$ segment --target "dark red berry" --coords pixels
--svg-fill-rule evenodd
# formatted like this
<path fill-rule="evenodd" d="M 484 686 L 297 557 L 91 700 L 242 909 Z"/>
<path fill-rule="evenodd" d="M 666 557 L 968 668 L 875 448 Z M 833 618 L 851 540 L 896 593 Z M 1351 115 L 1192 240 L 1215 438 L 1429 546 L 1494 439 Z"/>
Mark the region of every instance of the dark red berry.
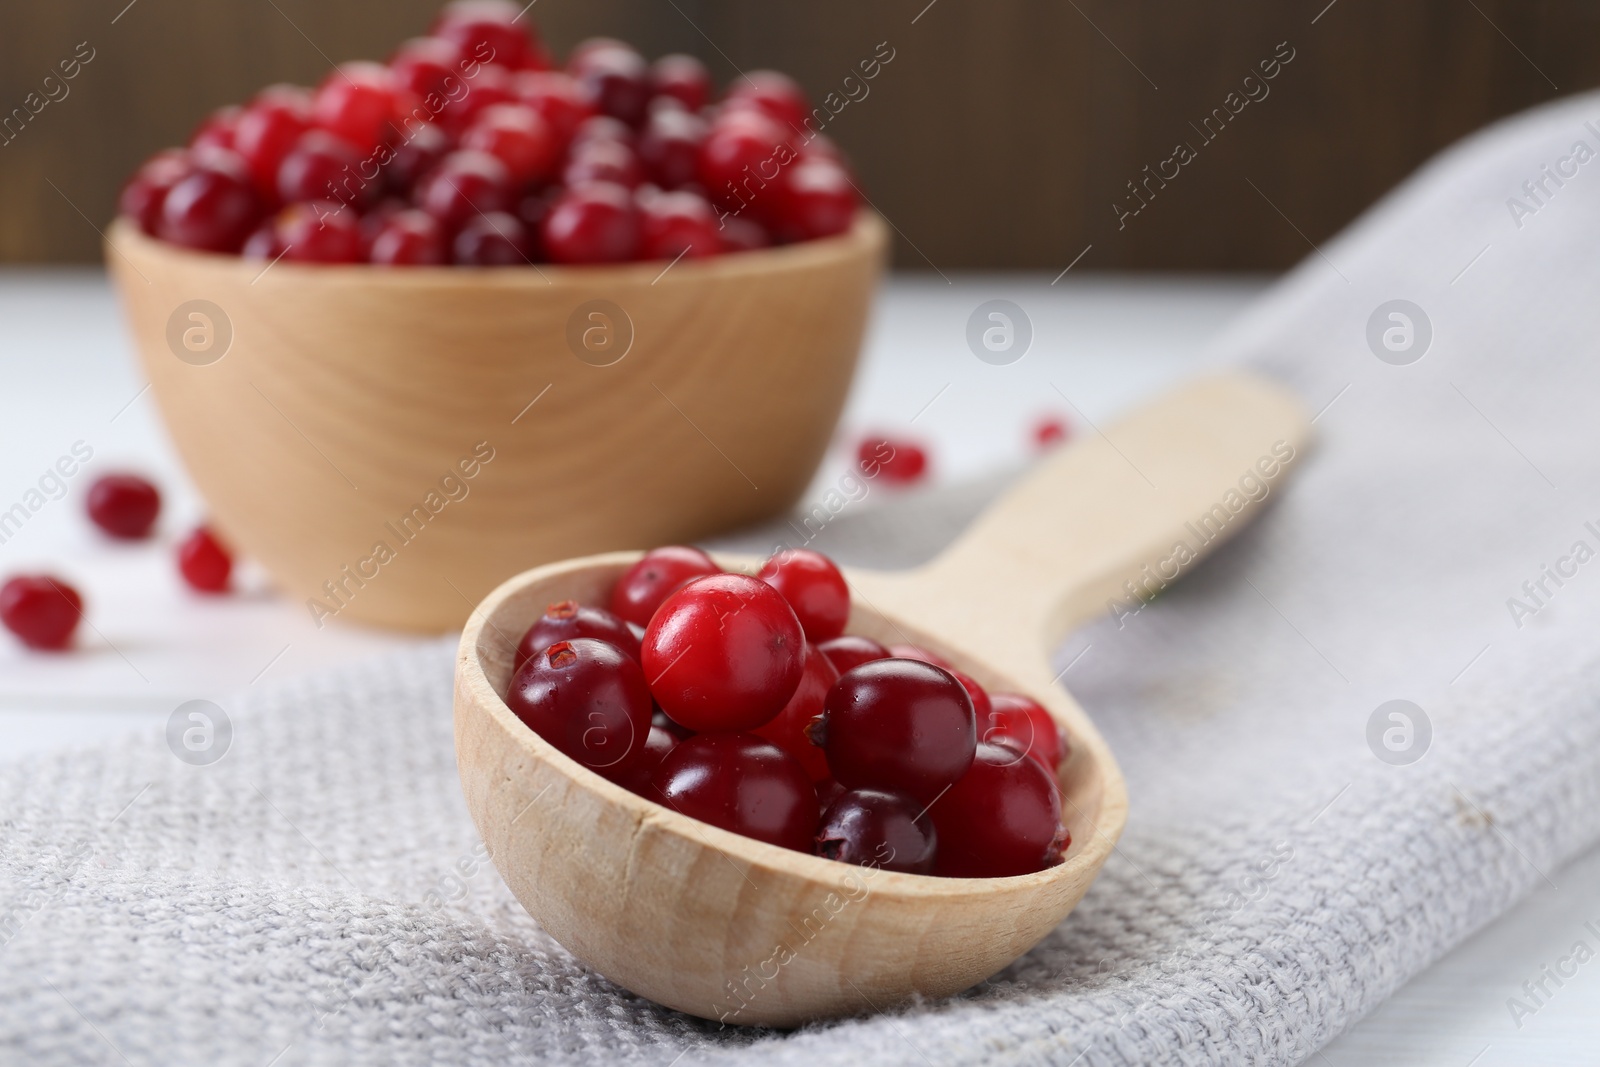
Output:
<path fill-rule="evenodd" d="M 840 234 L 850 230 L 857 208 L 857 194 L 845 168 L 828 160 L 818 158 L 803 160 L 786 168 L 780 179 L 780 195 L 777 204 L 778 226 L 784 239 L 794 241 L 808 240 Z"/>
<path fill-rule="evenodd" d="M 530 264 L 533 243 L 526 226 L 517 216 L 507 212 L 490 212 L 467 220 L 457 234 L 453 244 L 453 262 L 458 265 L 487 267 L 502 266 L 522 266 Z"/>
<path fill-rule="evenodd" d="M 952 667 L 945 667 L 962 685 L 973 704 L 976 720 L 981 730 L 989 721 L 992 706 L 990 698 L 985 689 L 969 675 Z"/>
<path fill-rule="evenodd" d="M 438 166 L 423 177 L 416 187 L 415 200 L 419 207 L 435 217 L 452 234 L 471 218 L 492 212 L 509 210 L 515 203 L 514 183 L 507 168 L 497 157 L 483 152 L 458 150 L 445 157 Z"/>
<path fill-rule="evenodd" d="M 722 248 L 715 212 L 707 201 L 694 192 L 679 191 L 675 192 L 659 192 L 639 198 L 641 241 L 640 258 L 647 259 L 700 258 L 717 254 Z"/>
<path fill-rule="evenodd" d="M 384 183 L 389 191 L 408 200 L 421 177 L 438 165 L 455 146 L 452 137 L 443 127 L 433 122 L 418 126 L 407 126 L 406 137 L 393 148 L 391 157 L 383 168 Z"/>
<path fill-rule="evenodd" d="M 645 126 L 638 141 L 638 154 L 651 180 L 666 190 L 677 189 L 698 181 L 699 173 L 698 163 L 700 148 L 708 132 L 706 121 L 695 114 L 673 108 L 654 110 Z"/>
<path fill-rule="evenodd" d="M 170 188 L 163 200 L 156 235 L 169 242 L 191 248 L 214 252 L 234 253 L 238 251 L 261 217 L 263 205 L 248 178 L 248 170 L 236 154 L 224 150 L 195 155 L 193 169 Z"/>
<path fill-rule="evenodd" d="M 633 259 L 639 250 L 640 230 L 638 214 L 628 188 L 610 183 L 597 182 L 566 191 L 554 205 L 545 220 L 542 237 L 544 247 L 551 260 L 558 263 L 574 264 L 623 262 Z"/>
<path fill-rule="evenodd" d="M 653 93 L 676 99 L 688 112 L 698 112 L 709 102 L 711 91 L 711 77 L 704 64 L 693 56 L 679 53 L 661 56 L 650 67 L 650 85 Z"/>
<path fill-rule="evenodd" d="M 815 787 L 817 791 L 819 802 L 819 809 L 824 812 L 831 803 L 846 791 L 837 781 L 830 777 L 817 782 Z"/>
<path fill-rule="evenodd" d="M 876 641 L 860 635 L 843 635 L 821 643 L 819 647 L 841 675 L 864 663 L 890 658 L 890 651 Z"/>
<path fill-rule="evenodd" d="M 624 621 L 610 612 L 600 608 L 582 605 L 572 599 L 550 604 L 524 634 L 515 651 L 514 668 L 519 668 L 536 653 L 560 641 L 587 638 L 602 640 L 614 646 L 637 661 L 640 657 L 640 644 Z"/>
<path fill-rule="evenodd" d="M 284 203 L 330 200 L 362 206 L 371 202 L 377 191 L 376 183 L 366 179 L 361 175 L 362 161 L 360 154 L 345 141 L 324 130 L 306 132 L 283 158 L 277 173 L 276 188 L 279 199 Z"/>
<path fill-rule="evenodd" d="M 1016 694 L 996 693 L 991 696 L 991 710 L 982 740 L 988 743 L 1008 746 L 1037 760 L 1053 777 L 1065 754 L 1065 747 L 1060 729 L 1044 707 L 1028 697 Z"/>
<path fill-rule="evenodd" d="M 553 643 L 526 661 L 514 674 L 506 696 L 507 706 L 527 725 L 560 751 L 588 768 L 619 775 L 628 774 L 645 755 L 652 711 L 650 694 L 637 660 L 605 641 L 582 637 Z"/>
<path fill-rule="evenodd" d="M 971 764 L 977 740 L 977 724 L 971 700 L 959 681 L 946 670 L 914 660 L 886 659 L 865 664 L 843 674 L 828 695 L 825 714 L 813 728 L 812 739 L 824 747 L 833 777 L 848 788 L 874 788 L 907 793 L 927 803 L 961 777 Z"/>
<path fill-rule="evenodd" d="M 82 599 L 73 587 L 53 576 L 15 576 L 0 587 L 0 621 L 28 647 L 40 650 L 60 650 L 67 648 L 82 613 Z"/>
<path fill-rule="evenodd" d="M 532 106 L 541 114 L 555 134 L 558 144 L 564 146 L 571 140 L 580 123 L 595 113 L 593 102 L 575 80 L 563 73 L 551 72 L 527 72 L 517 76 L 514 82 L 514 89 L 519 100 Z"/>
<path fill-rule="evenodd" d="M 1047 415 L 1040 418 L 1033 426 L 1031 436 L 1034 446 L 1041 451 L 1051 449 L 1069 439 L 1071 430 L 1065 419 L 1054 415 Z"/>
<path fill-rule="evenodd" d="M 883 477 L 885 481 L 893 484 L 906 485 L 919 481 L 926 475 L 928 464 L 927 454 L 922 447 L 912 442 L 882 438 L 867 438 L 858 447 L 858 464 L 867 477 Z"/>
<path fill-rule="evenodd" d="M 463 64 L 465 57 L 459 45 L 438 37 L 419 37 L 402 42 L 391 59 L 389 65 L 395 87 L 412 94 L 427 106 L 436 106 L 448 98 L 453 88 L 458 95 L 464 77 Z"/>
<path fill-rule="evenodd" d="M 757 109 L 780 123 L 784 129 L 797 132 L 804 129 L 810 107 L 803 89 L 791 78 L 780 72 L 768 70 L 754 70 L 745 74 L 728 86 L 728 100 L 732 106 L 749 106 Z"/>
<path fill-rule="evenodd" d="M 218 593 L 227 590 L 232 567 L 232 558 L 226 549 L 220 544 L 206 526 L 197 527 L 178 547 L 178 565 L 181 575 L 192 588 L 205 593 Z"/>
<path fill-rule="evenodd" d="M 970 769 L 929 810 L 939 837 L 935 873 L 949 877 L 1003 877 L 1032 873 L 1059 863 L 1071 839 L 1060 822 L 1061 800 L 1054 780 L 1035 759 L 1019 758 L 1015 751 L 1001 745 L 979 744 Z"/>
<path fill-rule="evenodd" d="M 651 550 L 625 572 L 613 587 L 609 605 L 612 613 L 632 624 L 647 626 L 658 607 L 675 591 L 694 578 L 721 573 L 721 568 L 702 550 L 689 546 L 665 546 Z"/>
<path fill-rule="evenodd" d="M 744 836 L 809 854 L 820 814 L 814 789 L 800 764 L 773 744 L 747 733 L 702 734 L 679 743 L 664 759 L 652 779 L 652 798 L 690 817 Z"/>
<path fill-rule="evenodd" d="M 933 870 L 937 843 L 936 828 L 919 802 L 904 794 L 868 789 L 843 791 L 824 811 L 816 837 L 816 853 L 828 859 L 886 870 L 928 875 Z"/>
<path fill-rule="evenodd" d="M 626 124 L 610 116 L 595 114 L 584 119 L 575 128 L 569 148 L 573 152 L 585 145 L 597 142 L 611 142 L 621 144 L 631 149 L 636 148 L 637 140 L 634 130 Z"/>
<path fill-rule="evenodd" d="M 638 126 L 644 119 L 651 94 L 650 70 L 645 60 L 634 50 L 625 46 L 595 49 L 574 59 L 568 68 L 571 74 L 596 103 L 598 110 L 632 126 Z"/>
<path fill-rule="evenodd" d="M 661 798 L 653 793 L 652 782 L 655 773 L 664 759 L 680 741 L 679 735 L 663 727 L 652 725 L 647 736 L 644 754 L 639 760 L 626 760 L 618 769 L 602 768 L 600 773 L 612 781 L 637 794 L 659 802 Z"/>
<path fill-rule="evenodd" d="M 780 552 L 767 560 L 757 576 L 781 593 L 793 609 L 810 643 L 826 641 L 842 634 L 849 619 L 850 599 L 848 586 L 841 572 L 825 555 L 808 549 L 793 549 Z"/>
<path fill-rule="evenodd" d="M 449 262 L 442 227 L 434 217 L 418 209 L 406 209 L 397 212 L 384 221 L 371 241 L 367 259 L 373 264 L 399 266 L 435 266 Z"/>
<path fill-rule="evenodd" d="M 780 198 L 778 181 L 784 168 L 794 161 L 795 155 L 784 128 L 762 111 L 737 110 L 718 117 L 702 145 L 699 164 L 700 179 L 712 201 L 734 214 L 749 210 L 759 219 L 771 214 Z"/>
<path fill-rule="evenodd" d="M 282 247 L 282 259 L 293 262 L 335 264 L 358 263 L 363 258 L 359 219 L 353 208 L 328 200 L 289 204 L 275 220 L 277 237 Z"/>
<path fill-rule="evenodd" d="M 277 194 L 277 177 L 282 161 L 312 126 L 311 110 L 308 100 L 284 92 L 252 104 L 241 117 L 236 130 L 234 146 L 249 167 L 257 189 L 263 196 L 273 200 Z"/>
<path fill-rule="evenodd" d="M 541 114 L 530 105 L 506 102 L 484 109 L 462 136 L 461 145 L 465 149 L 485 151 L 499 158 L 506 166 L 514 183 L 524 184 L 549 178 L 556 164 L 559 152 L 557 137 Z"/>
<path fill-rule="evenodd" d="M 122 191 L 118 204 L 119 214 L 135 221 L 146 234 L 156 235 L 163 204 L 169 190 L 191 171 L 191 163 L 188 154 L 180 150 L 169 150 L 158 154 L 142 165 Z"/>
<path fill-rule="evenodd" d="M 517 101 L 514 75 L 502 66 L 481 66 L 477 74 L 465 82 L 468 87 L 464 95 L 447 102 L 437 119 L 449 129 L 459 133 L 471 125 L 477 117 L 490 107 Z"/>
<path fill-rule="evenodd" d="M 596 139 L 575 143 L 562 170 L 561 182 L 568 187 L 575 187 L 594 182 L 607 182 L 633 188 L 639 185 L 644 175 L 643 168 L 634 149 L 620 141 L 605 139 Z"/>
<path fill-rule="evenodd" d="M 145 478 L 131 474 L 112 474 L 100 478 L 90 488 L 87 499 L 87 508 L 90 519 L 110 536 L 121 539 L 142 539 L 148 536 L 160 511 L 161 498 L 158 489 Z"/>
<path fill-rule="evenodd" d="M 666 599 L 651 619 L 642 644 L 642 663 L 657 703 L 675 721 L 696 731 L 748 731 L 770 721 L 782 710 L 800 683 L 804 665 L 804 637 L 792 610 L 775 589 L 748 575 L 725 573 L 694 579 Z"/>
<path fill-rule="evenodd" d="M 809 739 L 808 731 L 813 720 L 824 712 L 826 697 L 838 679 L 839 673 L 829 660 L 815 647 L 807 644 L 802 679 L 788 702 L 775 718 L 751 731 L 777 745 L 799 761 L 813 781 L 825 780 L 830 774 L 825 753 Z"/>
<path fill-rule="evenodd" d="M 277 260 L 285 250 L 279 235 L 275 218 L 269 218 L 261 223 L 246 240 L 240 252 L 241 257 L 248 260 L 271 262 Z"/>
<path fill-rule="evenodd" d="M 316 124 L 346 141 L 364 155 L 395 131 L 397 119 L 406 111 L 391 71 L 383 65 L 369 62 L 354 62 L 341 65 L 328 75 L 316 91 L 311 105 Z"/>
<path fill-rule="evenodd" d="M 494 63 L 513 70 L 521 69 L 534 58 L 533 22 L 518 17 L 522 9 L 506 0 L 459 0 L 442 8 L 433 26 L 433 34 L 457 44 L 463 52 L 483 63 Z"/>
<path fill-rule="evenodd" d="M 731 215 L 727 215 L 719 220 L 724 251 L 751 251 L 769 247 L 771 240 L 765 229 L 753 219 Z"/>

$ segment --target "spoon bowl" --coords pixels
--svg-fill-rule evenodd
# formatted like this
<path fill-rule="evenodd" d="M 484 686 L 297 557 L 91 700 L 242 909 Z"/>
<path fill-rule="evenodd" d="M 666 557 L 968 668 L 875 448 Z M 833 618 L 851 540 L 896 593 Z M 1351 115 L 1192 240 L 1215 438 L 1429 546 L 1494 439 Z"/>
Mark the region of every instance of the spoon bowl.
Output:
<path fill-rule="evenodd" d="M 1251 519 L 1303 452 L 1310 427 L 1299 403 L 1275 386 L 1240 374 L 1205 379 L 1153 403 L 1101 435 L 1058 451 L 993 507 L 938 559 L 913 571 L 890 573 L 846 569 L 853 602 L 848 631 L 889 643 L 911 642 L 944 656 L 989 690 L 1023 693 L 1041 702 L 1068 734 L 1071 752 L 1057 773 L 1071 845 L 1061 865 L 1009 878 L 955 879 L 882 871 L 801 854 L 710 826 L 629 792 L 568 758 L 521 723 L 504 703 L 517 640 L 550 602 L 606 603 L 611 585 L 642 553 L 611 553 L 541 566 L 505 582 L 477 607 L 463 633 L 456 670 L 455 729 L 458 763 L 468 806 L 498 870 L 522 905 L 571 953 L 617 984 L 677 1010 L 730 1024 L 782 1026 L 886 1008 L 915 995 L 938 997 L 959 992 L 1003 969 L 1055 928 L 1081 899 L 1115 845 L 1128 813 L 1124 780 L 1106 744 L 1050 668 L 1048 652 L 1068 629 L 1102 610 L 1132 611 L 1168 581 Z M 726 569 L 754 572 L 760 559 L 718 555 Z"/>

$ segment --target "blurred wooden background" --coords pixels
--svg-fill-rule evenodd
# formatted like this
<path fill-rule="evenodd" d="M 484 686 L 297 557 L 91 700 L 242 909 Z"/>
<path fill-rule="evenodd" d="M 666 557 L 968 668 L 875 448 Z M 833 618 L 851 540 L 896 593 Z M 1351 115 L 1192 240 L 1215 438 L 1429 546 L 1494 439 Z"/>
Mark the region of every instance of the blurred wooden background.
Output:
<path fill-rule="evenodd" d="M 1295 262 L 1438 149 L 1496 117 L 1600 82 L 1600 60 L 1591 46 L 1600 27 L 1600 6 L 1589 0 L 1242 0 L 878 0 L 536 0 L 528 13 L 559 52 L 592 33 L 622 36 L 651 54 L 681 50 L 700 55 L 724 81 L 740 69 L 774 67 L 791 72 L 819 99 L 887 41 L 895 57 L 827 129 L 851 154 L 868 194 L 898 230 L 897 264 L 910 269 L 1006 268 L 1060 271 L 1092 242 L 1084 269 L 1277 269 Z M 0 152 L 0 261 L 94 261 L 122 179 L 145 155 L 183 140 L 205 112 L 273 81 L 315 82 L 335 60 L 385 57 L 399 40 L 423 31 L 438 3 L 434 0 L 53 0 L 12 6 L 0 37 L 0 114 L 9 114 L 85 42 L 94 57 Z M 1204 145 L 1194 130 L 1282 41 L 1295 56 L 1213 141 Z M 1135 205 L 1127 185 L 1167 158 L 1182 139 L 1199 151 L 1138 215 L 1119 222 L 1113 204 Z"/>

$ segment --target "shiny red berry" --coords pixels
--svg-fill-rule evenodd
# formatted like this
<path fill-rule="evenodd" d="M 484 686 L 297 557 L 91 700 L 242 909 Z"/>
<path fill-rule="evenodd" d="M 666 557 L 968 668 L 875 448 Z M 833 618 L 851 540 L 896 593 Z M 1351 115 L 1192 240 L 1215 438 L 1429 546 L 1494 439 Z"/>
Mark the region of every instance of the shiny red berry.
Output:
<path fill-rule="evenodd" d="M 793 162 L 795 155 L 784 128 L 764 113 L 750 109 L 724 113 L 714 123 L 702 145 L 699 163 L 700 179 L 712 201 L 734 213 L 750 212 L 761 220 L 771 214 L 780 197 L 778 182 L 783 168 Z"/>
<path fill-rule="evenodd" d="M 640 232 L 638 213 L 629 189 L 616 184 L 598 182 L 568 190 L 554 204 L 545 220 L 542 235 L 544 249 L 553 262 L 571 264 L 624 262 L 635 258 L 639 250 Z"/>
<path fill-rule="evenodd" d="M 536 53 L 532 36 L 534 29 L 531 19 L 519 18 L 522 9 L 507 0 L 458 0 L 445 6 L 437 17 L 432 30 L 434 35 L 457 44 L 464 53 L 483 63 L 494 63 L 513 70 L 521 69 L 533 59 Z"/>
<path fill-rule="evenodd" d="M 457 265 L 488 267 L 529 265 L 532 261 L 533 241 L 526 226 L 519 217 L 508 212 L 490 212 L 467 220 L 455 237 L 452 248 L 452 259 Z"/>
<path fill-rule="evenodd" d="M 111 474 L 98 479 L 90 488 L 87 499 L 87 509 L 90 519 L 105 532 L 114 538 L 136 540 L 148 536 L 160 512 L 161 499 L 158 489 L 145 478 L 131 474 Z"/>
<path fill-rule="evenodd" d="M 652 710 L 650 695 L 637 660 L 605 641 L 582 637 L 553 643 L 524 662 L 514 674 L 506 696 L 507 706 L 527 725 L 560 751 L 588 768 L 617 775 L 629 773 L 645 754 Z"/>
<path fill-rule="evenodd" d="M 215 148 L 230 149 L 234 148 L 237 125 L 244 109 L 236 105 L 228 105 L 211 112 L 202 122 L 191 137 L 189 144 L 189 148 Z"/>
<path fill-rule="evenodd" d="M 592 139 L 585 141 L 575 142 L 562 169 L 561 182 L 568 187 L 576 187 L 595 182 L 608 182 L 631 188 L 637 187 L 645 177 L 643 167 L 634 149 L 621 141 L 606 139 Z"/>
<path fill-rule="evenodd" d="M 610 47 L 594 50 L 577 58 L 569 66 L 569 72 L 596 103 L 598 111 L 633 126 L 638 126 L 644 119 L 651 94 L 650 68 L 642 56 L 629 47 Z"/>
<path fill-rule="evenodd" d="M 908 485 L 921 480 L 927 475 L 928 461 L 926 452 L 921 446 L 909 441 L 875 437 L 863 440 L 858 449 L 858 464 L 867 477 L 881 477 L 889 484 Z"/>
<path fill-rule="evenodd" d="M 474 120 L 461 139 L 461 148 L 488 152 L 501 160 L 506 166 L 514 183 L 524 184 L 549 178 L 556 164 L 559 152 L 557 137 L 541 114 L 528 104 L 508 103 L 485 108 Z"/>
<path fill-rule="evenodd" d="M 1061 823 L 1061 798 L 1054 780 L 1035 759 L 1020 758 L 1014 750 L 1003 746 L 980 744 L 970 768 L 929 810 L 939 838 L 935 874 L 949 877 L 1005 877 L 1036 872 L 1059 863 L 1071 840 Z"/>
<path fill-rule="evenodd" d="M 672 261 L 681 258 L 702 258 L 720 253 L 722 246 L 715 211 L 703 197 L 686 191 L 656 193 L 638 198 L 641 239 L 640 258 Z"/>
<path fill-rule="evenodd" d="M 996 693 L 991 695 L 991 710 L 982 738 L 984 742 L 1007 746 L 1034 758 L 1053 776 L 1067 753 L 1060 729 L 1044 707 L 1028 697 L 1016 694 Z"/>
<path fill-rule="evenodd" d="M 276 218 L 276 232 L 282 247 L 282 259 L 293 262 L 332 264 L 358 263 L 363 259 L 359 219 L 353 208 L 333 201 L 324 200 L 288 205 Z"/>
<path fill-rule="evenodd" d="M 343 139 L 363 154 L 370 152 L 381 141 L 392 135 L 397 126 L 397 120 L 406 109 L 391 71 L 383 65 L 369 62 L 350 62 L 342 65 L 329 74 L 315 92 L 312 109 L 316 124 Z"/>
<path fill-rule="evenodd" d="M 53 576 L 16 576 L 0 586 L 0 621 L 28 647 L 40 650 L 60 650 L 67 648 L 82 613 L 82 599 L 73 587 Z"/>
<path fill-rule="evenodd" d="M 720 232 L 725 251 L 751 251 L 766 248 L 771 245 L 771 239 L 766 230 L 752 218 L 729 215 L 719 220 Z"/>
<path fill-rule="evenodd" d="M 514 668 L 519 668 L 537 653 L 559 641 L 589 638 L 605 641 L 637 661 L 640 657 L 640 643 L 623 620 L 610 612 L 597 607 L 581 605 L 577 601 L 565 600 L 548 605 L 543 614 L 525 632 L 515 651 Z"/>
<path fill-rule="evenodd" d="M 163 199 L 156 235 L 169 242 L 194 249 L 225 253 L 236 253 L 261 218 L 262 205 L 242 160 L 230 151 L 217 151 L 194 156 L 194 168 L 174 184 Z"/>
<path fill-rule="evenodd" d="M 619 143 L 631 149 L 637 148 L 637 138 L 633 129 L 621 121 L 606 115 L 594 114 L 580 122 L 574 131 L 569 148 L 574 152 L 584 145 L 602 141 Z"/>
<path fill-rule="evenodd" d="M 841 572 L 825 555 L 808 549 L 788 549 L 767 559 L 757 576 L 782 594 L 799 619 L 809 642 L 827 641 L 842 634 L 849 619 L 850 599 L 848 586 Z"/>
<path fill-rule="evenodd" d="M 809 105 L 804 90 L 790 77 L 780 72 L 768 70 L 753 70 L 736 79 L 728 88 L 728 99 L 731 106 L 750 106 L 773 118 L 786 130 L 799 131 L 804 129 L 809 110 Z"/>
<path fill-rule="evenodd" d="M 652 779 L 653 798 L 687 816 L 751 838 L 810 854 L 819 814 L 815 790 L 799 763 L 775 745 L 747 733 L 702 734 L 679 743 L 664 759 Z"/>
<path fill-rule="evenodd" d="M 391 159 L 383 166 L 384 186 L 395 195 L 409 199 L 421 177 L 438 165 L 456 147 L 453 138 L 443 127 L 434 122 L 418 126 L 408 126 L 404 137 L 393 147 Z"/>
<path fill-rule="evenodd" d="M 808 732 L 813 720 L 824 712 L 826 697 L 838 679 L 840 673 L 817 648 L 807 644 L 802 679 L 785 706 L 770 722 L 756 728 L 752 732 L 774 743 L 799 761 L 814 781 L 826 780 L 830 775 L 825 753 L 811 741 Z"/>
<path fill-rule="evenodd" d="M 434 217 L 418 209 L 406 209 L 397 212 L 387 218 L 373 236 L 369 245 L 368 260 L 373 264 L 395 266 L 435 266 L 447 263 L 449 258 L 442 227 Z"/>
<path fill-rule="evenodd" d="M 709 102 L 712 88 L 710 75 L 704 64 L 694 56 L 678 53 L 660 56 L 650 67 L 650 86 L 653 93 L 677 99 L 688 112 L 698 112 Z"/>
<path fill-rule="evenodd" d="M 1071 434 L 1070 426 L 1061 416 L 1047 415 L 1040 418 L 1034 425 L 1031 432 L 1031 438 L 1035 448 L 1042 451 L 1050 449 L 1068 440 Z"/>
<path fill-rule="evenodd" d="M 476 75 L 463 81 L 467 88 L 464 95 L 458 94 L 456 99 L 447 101 L 437 118 L 446 128 L 459 133 L 469 127 L 482 112 L 496 105 L 516 102 L 515 76 L 505 68 L 497 66 L 480 66 Z"/>
<path fill-rule="evenodd" d="M 972 702 L 959 681 L 944 669 L 914 660 L 890 659 L 867 663 L 844 674 L 828 694 L 825 715 L 812 727 L 812 740 L 824 747 L 833 777 L 848 788 L 875 788 L 907 793 L 926 803 L 957 781 L 970 767 L 977 740 L 977 726 Z"/>
<path fill-rule="evenodd" d="M 805 644 L 800 625 L 789 605 L 772 587 L 747 575 L 725 573 L 694 579 L 666 599 L 650 620 L 642 646 L 643 665 L 656 701 L 673 720 L 696 731 L 747 731 L 770 721 L 782 710 L 799 685 L 803 673 Z"/>
<path fill-rule="evenodd" d="M 277 175 L 283 160 L 312 126 L 312 117 L 308 101 L 285 92 L 253 104 L 240 117 L 235 136 L 235 148 L 248 165 L 258 191 L 265 197 L 275 198 L 277 194 Z"/>
<path fill-rule="evenodd" d="M 627 622 L 646 627 L 658 607 L 673 593 L 692 579 L 720 573 L 722 569 L 702 550 L 689 546 L 665 546 L 651 550 L 629 568 L 614 585 L 610 599 L 610 611 Z"/>
<path fill-rule="evenodd" d="M 197 527 L 178 547 L 178 567 L 183 578 L 195 590 L 208 593 L 218 593 L 228 589 L 233 559 L 206 526 Z"/>
<path fill-rule="evenodd" d="M 135 221 L 145 233 L 155 235 L 159 224 L 163 203 L 171 188 L 191 172 L 190 156 L 182 150 L 169 150 L 158 154 L 142 165 L 121 192 L 118 204 L 119 214 Z"/>
<path fill-rule="evenodd" d="M 654 110 L 639 137 L 638 154 L 650 179 L 664 189 L 677 189 L 698 181 L 699 173 L 698 161 L 701 146 L 708 132 L 707 122 L 695 114 L 674 108 Z"/>
<path fill-rule="evenodd" d="M 398 47 L 389 63 L 393 83 L 396 88 L 410 93 L 423 102 L 423 106 L 436 106 L 448 98 L 452 89 L 459 94 L 464 74 L 462 66 L 465 57 L 459 45 L 438 37 L 419 37 L 405 41 Z"/>
<path fill-rule="evenodd" d="M 842 234 L 850 229 L 857 210 L 857 192 L 844 167 L 825 159 L 807 159 L 785 168 L 780 178 L 780 193 L 776 208 L 781 235 L 789 240 L 807 240 Z"/>
<path fill-rule="evenodd" d="M 928 874 L 933 872 L 937 842 L 936 830 L 921 803 L 904 794 L 870 789 L 856 789 L 842 792 L 825 808 L 815 840 L 816 853 L 828 859 L 886 870 L 917 874 Z"/>
<path fill-rule="evenodd" d="M 639 795 L 644 796 L 659 803 L 662 799 L 654 793 L 652 783 L 655 773 L 665 758 L 681 740 L 678 734 L 662 726 L 652 725 L 647 736 L 643 755 L 638 760 L 627 760 L 616 768 L 599 768 L 601 774 L 617 784 Z"/>
<path fill-rule="evenodd" d="M 283 158 L 276 175 L 276 189 L 279 200 L 284 203 L 330 200 L 361 206 L 371 202 L 377 190 L 376 183 L 365 179 L 361 174 L 362 162 L 360 154 L 344 140 L 324 130 L 311 130 L 303 135 Z"/>
<path fill-rule="evenodd" d="M 574 79 L 564 73 L 552 72 L 524 72 L 515 78 L 513 84 L 517 99 L 531 106 L 540 113 L 552 130 L 559 145 L 566 145 L 572 138 L 580 123 L 595 114 L 593 101 Z"/>
<path fill-rule="evenodd" d="M 864 663 L 890 658 L 890 651 L 875 640 L 860 635 L 843 635 L 823 642 L 819 646 L 820 650 L 829 660 L 841 675 Z"/>
<path fill-rule="evenodd" d="M 969 675 L 953 667 L 945 667 L 962 685 L 972 702 L 977 723 L 981 732 L 989 721 L 992 705 L 987 691 Z"/>
<path fill-rule="evenodd" d="M 435 217 L 452 234 L 471 218 L 491 212 L 510 210 L 515 204 L 514 184 L 507 168 L 497 157 L 481 152 L 458 150 L 450 154 L 418 182 L 414 198 L 419 207 Z"/>

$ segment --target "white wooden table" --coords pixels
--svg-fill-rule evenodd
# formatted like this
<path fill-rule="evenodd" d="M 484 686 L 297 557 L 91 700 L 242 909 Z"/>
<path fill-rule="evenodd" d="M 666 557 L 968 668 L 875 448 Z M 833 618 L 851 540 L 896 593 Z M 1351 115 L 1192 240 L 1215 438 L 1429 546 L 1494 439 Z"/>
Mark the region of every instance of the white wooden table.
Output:
<path fill-rule="evenodd" d="M 181 471 L 136 370 L 105 282 L 99 271 L 8 271 L 0 276 L 0 512 L 22 498 L 48 468 L 80 440 L 94 450 L 87 467 L 0 547 L 0 575 L 45 568 L 73 581 L 86 596 L 95 629 L 80 635 L 78 651 L 64 656 L 29 654 L 0 634 L 0 760 L 25 759 L 130 733 L 160 733 L 174 707 L 190 699 L 220 698 L 256 684 L 406 644 L 417 639 L 336 623 L 317 631 L 301 607 L 273 594 L 262 575 L 245 571 L 242 594 L 215 599 L 187 592 L 174 573 L 171 544 L 203 515 L 202 505 Z M 836 447 L 817 476 L 819 486 L 836 479 L 849 461 L 843 445 L 868 429 L 907 433 L 931 445 L 935 479 L 963 478 L 1015 462 L 1028 452 L 1031 422 L 1048 413 L 1098 423 L 1189 371 L 1200 348 L 1263 287 L 1264 281 L 1145 277 L 1114 278 L 1074 274 L 1054 286 L 1035 276 L 902 277 L 890 285 L 875 316 L 865 361 L 848 405 Z M 1600 1063 L 1600 960 L 1588 963 L 1517 1029 L 1505 1002 L 1585 937 L 1584 920 L 1600 921 L 1600 853 L 1555 875 L 1556 882 L 1445 958 L 1312 1061 L 1336 1064 L 1421 1064 L 1445 1067 Z M 157 480 L 167 498 L 156 545 L 111 545 L 83 517 L 83 497 L 94 476 L 118 468 L 142 470 Z M 981 362 L 967 346 L 967 317 L 984 300 L 1011 299 L 1029 315 L 1033 335 L 1028 355 L 1007 367 Z"/>

